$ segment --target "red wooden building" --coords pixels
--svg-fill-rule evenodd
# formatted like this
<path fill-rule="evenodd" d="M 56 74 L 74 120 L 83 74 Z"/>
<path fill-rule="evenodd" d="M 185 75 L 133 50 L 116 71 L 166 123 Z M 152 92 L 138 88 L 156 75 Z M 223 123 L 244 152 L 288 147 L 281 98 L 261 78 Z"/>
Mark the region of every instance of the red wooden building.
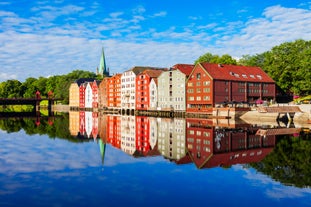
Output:
<path fill-rule="evenodd" d="M 228 65 L 208 63 L 198 63 L 194 68 L 187 81 L 187 112 L 211 112 L 212 108 L 221 103 L 255 103 L 259 100 L 275 100 L 276 94 L 276 86 L 274 80 L 269 77 L 261 68 L 255 67 L 232 65 Z"/>
<path fill-rule="evenodd" d="M 79 89 L 79 108 L 85 108 L 85 92 L 87 84 L 87 82 L 83 82 L 85 83 L 80 84 Z"/>
<path fill-rule="evenodd" d="M 153 69 L 148 69 L 143 71 L 136 76 L 136 110 L 148 110 L 150 106 L 150 82 L 152 78 L 156 78 L 155 79 L 163 72 L 163 70 Z"/>
<path fill-rule="evenodd" d="M 96 80 L 95 79 L 91 85 L 92 91 L 92 108 L 99 108 L 99 86 L 101 81 Z"/>

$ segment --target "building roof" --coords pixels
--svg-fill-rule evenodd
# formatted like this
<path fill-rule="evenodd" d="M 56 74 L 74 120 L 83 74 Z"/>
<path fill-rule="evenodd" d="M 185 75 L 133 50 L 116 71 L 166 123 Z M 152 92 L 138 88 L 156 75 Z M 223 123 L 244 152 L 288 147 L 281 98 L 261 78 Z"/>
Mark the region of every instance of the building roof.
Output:
<path fill-rule="evenodd" d="M 195 65 L 191 64 L 175 64 L 172 68 L 178 69 L 179 70 L 187 76 L 189 76 L 191 73 Z"/>
<path fill-rule="evenodd" d="M 136 66 L 126 71 L 131 71 L 137 75 L 138 74 L 144 71 L 145 70 L 149 69 L 150 70 L 163 70 L 161 71 L 166 70 L 168 69 L 166 68 L 153 67 L 147 66 Z"/>
<path fill-rule="evenodd" d="M 160 74 L 164 71 L 162 70 L 148 69 L 140 73 L 145 73 L 146 74 L 150 77 L 152 78 L 156 78 L 160 76 Z"/>
<path fill-rule="evenodd" d="M 95 80 L 94 78 L 82 78 L 78 79 L 74 82 L 78 84 L 79 87 L 82 83 L 88 82 L 91 82 Z"/>
<path fill-rule="evenodd" d="M 245 82 L 267 82 L 271 83 L 272 81 L 274 84 L 274 80 L 267 75 L 261 68 L 258 67 L 248 66 L 232 65 L 218 64 L 205 62 L 199 64 L 202 68 L 206 70 L 213 79 L 222 80 L 244 81 Z"/>

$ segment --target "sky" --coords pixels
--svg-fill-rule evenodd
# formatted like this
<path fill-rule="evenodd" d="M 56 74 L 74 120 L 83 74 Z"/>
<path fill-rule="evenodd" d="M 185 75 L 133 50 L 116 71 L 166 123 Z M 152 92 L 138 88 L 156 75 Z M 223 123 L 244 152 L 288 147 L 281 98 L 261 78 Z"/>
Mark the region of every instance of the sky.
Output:
<path fill-rule="evenodd" d="M 13 79 L 23 82 L 30 77 L 48 77 L 56 75 L 64 75 L 76 70 L 95 72 L 99 65 L 102 48 L 105 51 L 106 63 L 111 75 L 123 72 L 135 66 L 170 67 L 179 63 L 193 64 L 196 59 L 208 52 L 217 55 L 228 54 L 237 59 L 245 55 L 252 55 L 259 54 L 285 42 L 290 42 L 298 39 L 311 40 L 311 1 L 294 0 L 271 0 L 267 1 L 249 0 L 235 0 L 231 1 L 223 0 L 216 1 L 206 0 L 194 0 L 190 1 L 182 0 L 115 0 L 99 1 L 83 0 L 79 1 L 71 0 L 0 0 L 0 82 Z"/>

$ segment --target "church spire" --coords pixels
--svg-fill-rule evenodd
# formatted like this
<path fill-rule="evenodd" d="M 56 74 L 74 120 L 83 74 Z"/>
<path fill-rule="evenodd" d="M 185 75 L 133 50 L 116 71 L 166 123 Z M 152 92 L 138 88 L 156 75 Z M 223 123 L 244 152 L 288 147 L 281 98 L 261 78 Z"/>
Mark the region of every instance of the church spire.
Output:
<path fill-rule="evenodd" d="M 98 74 L 102 76 L 109 76 L 109 70 L 107 70 L 105 56 L 104 52 L 104 48 L 102 48 L 102 52 L 101 56 L 100 63 L 98 71 Z"/>

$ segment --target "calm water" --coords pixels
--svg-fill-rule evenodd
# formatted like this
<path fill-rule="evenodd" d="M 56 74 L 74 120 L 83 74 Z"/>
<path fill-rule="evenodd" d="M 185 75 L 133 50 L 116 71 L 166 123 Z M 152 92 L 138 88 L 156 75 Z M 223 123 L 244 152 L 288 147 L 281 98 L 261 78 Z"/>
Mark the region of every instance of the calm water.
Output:
<path fill-rule="evenodd" d="M 67 113 L 52 119 L 0 119 L 0 207 L 17 206 L 137 206 L 311 206 L 311 164 L 310 166 L 311 150 L 310 136 L 303 133 L 293 135 L 280 135 L 262 136 L 256 135 L 259 126 L 250 126 L 243 124 L 235 124 L 233 128 L 229 123 L 221 124 L 205 120 L 165 119 L 157 119 L 145 117 L 128 117 L 88 115 L 90 114 L 71 114 L 70 120 Z"/>

